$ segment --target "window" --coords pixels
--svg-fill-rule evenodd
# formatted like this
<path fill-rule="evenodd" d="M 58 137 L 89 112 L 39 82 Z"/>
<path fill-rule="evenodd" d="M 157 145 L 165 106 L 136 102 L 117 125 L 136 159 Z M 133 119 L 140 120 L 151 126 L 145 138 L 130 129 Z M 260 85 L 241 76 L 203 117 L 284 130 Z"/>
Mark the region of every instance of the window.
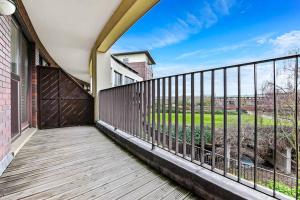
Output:
<path fill-rule="evenodd" d="M 125 77 L 125 84 L 129 84 L 134 83 L 134 79 L 130 78 L 126 76 Z"/>
<path fill-rule="evenodd" d="M 122 74 L 118 73 L 119 72 L 114 71 L 114 86 L 118 86 L 122 85 Z"/>
<path fill-rule="evenodd" d="M 28 117 L 29 112 L 28 107 L 28 99 L 29 95 L 28 94 L 29 88 L 29 84 L 28 77 L 29 79 L 28 70 L 29 66 L 28 65 L 28 43 L 24 36 L 22 35 L 21 39 L 20 59 L 20 70 L 21 96 L 20 100 L 21 108 L 21 123 L 23 124 L 27 124 L 29 120 L 29 115 Z"/>
<path fill-rule="evenodd" d="M 19 59 L 20 39 L 20 35 L 19 30 L 16 24 L 12 20 L 11 33 L 11 69 L 13 74 L 19 75 L 19 69 L 18 67 L 19 63 Z"/>
<path fill-rule="evenodd" d="M 12 135 L 14 137 L 20 133 L 20 127 L 23 129 L 27 128 L 29 124 L 29 116 L 30 112 L 29 108 L 30 100 L 29 89 L 30 84 L 29 75 L 28 42 L 26 38 L 23 34 L 17 23 L 12 19 L 11 26 L 11 61 L 12 77 L 11 81 L 12 81 L 11 93 L 12 111 L 11 115 L 12 121 L 11 119 Z"/>
<path fill-rule="evenodd" d="M 123 58 L 123 62 L 125 63 L 129 63 L 129 59 L 127 58 Z"/>

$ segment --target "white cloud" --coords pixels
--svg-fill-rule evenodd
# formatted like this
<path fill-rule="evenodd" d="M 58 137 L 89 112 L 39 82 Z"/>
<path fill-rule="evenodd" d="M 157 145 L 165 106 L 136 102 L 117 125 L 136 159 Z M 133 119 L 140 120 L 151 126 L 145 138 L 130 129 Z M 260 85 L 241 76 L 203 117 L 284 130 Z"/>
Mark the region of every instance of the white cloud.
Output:
<path fill-rule="evenodd" d="M 269 42 L 273 45 L 274 49 L 275 52 L 279 54 L 285 54 L 289 52 L 298 50 L 299 52 L 300 46 L 300 30 L 294 30 L 296 31 L 292 31 L 279 36 L 274 39 L 270 39 Z"/>
<path fill-rule="evenodd" d="M 171 45 L 176 44 L 187 39 L 191 36 L 200 32 L 201 30 L 206 29 L 216 24 L 221 16 L 230 14 L 230 9 L 234 4 L 236 0 L 214 0 L 212 3 L 204 2 L 200 8 L 193 12 L 190 11 L 186 13 L 186 15 L 180 18 L 177 18 L 175 22 L 164 27 L 153 30 L 145 34 L 138 36 L 130 37 L 126 37 L 126 40 L 121 40 L 122 43 L 116 44 L 121 47 L 125 46 L 127 50 L 128 49 L 138 49 L 142 48 L 152 50 L 150 49 L 160 48 Z"/>
<path fill-rule="evenodd" d="M 194 56 L 197 56 L 197 58 L 205 58 L 211 56 L 213 56 L 236 50 L 252 46 L 261 45 L 267 43 L 273 34 L 274 33 L 269 33 L 263 35 L 239 42 L 238 43 L 220 47 L 208 49 L 201 49 L 189 52 L 186 52 L 180 55 L 176 58 L 178 60 L 183 59 Z"/>
<path fill-rule="evenodd" d="M 274 33 L 269 33 L 256 37 L 256 42 L 258 45 L 262 45 L 267 44 L 272 37 L 273 35 L 274 37 Z"/>
<path fill-rule="evenodd" d="M 183 59 L 189 57 L 198 55 L 197 56 L 197 58 L 204 58 L 210 56 L 217 55 L 225 52 L 239 49 L 247 45 L 245 43 L 241 43 L 239 44 L 229 45 L 227 46 L 215 48 L 209 49 L 202 49 L 190 52 L 187 52 L 182 54 L 175 59 L 179 60 L 177 59 Z"/>
<path fill-rule="evenodd" d="M 214 7 L 216 10 L 224 15 L 226 15 L 230 14 L 230 10 L 233 5 L 235 4 L 235 0 L 216 0 L 214 4 Z"/>

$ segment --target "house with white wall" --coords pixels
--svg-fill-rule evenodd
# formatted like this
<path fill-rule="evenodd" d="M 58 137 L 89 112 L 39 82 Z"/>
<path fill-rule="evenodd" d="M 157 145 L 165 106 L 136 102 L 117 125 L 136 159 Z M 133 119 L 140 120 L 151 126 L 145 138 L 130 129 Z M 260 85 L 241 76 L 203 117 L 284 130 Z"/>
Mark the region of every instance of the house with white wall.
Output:
<path fill-rule="evenodd" d="M 134 82 L 143 81 L 142 77 L 138 75 L 138 72 L 134 70 L 120 60 L 114 56 L 109 52 L 108 52 L 104 54 L 102 53 L 98 53 L 97 58 L 101 61 L 97 63 L 97 87 L 101 90 L 121 85 L 128 84 Z"/>
<path fill-rule="evenodd" d="M 99 62 L 97 64 L 97 86 L 100 90 L 118 86 L 151 79 L 153 78 L 152 65 L 156 63 L 148 51 L 137 51 L 135 52 L 128 52 L 111 54 L 110 52 L 104 53 L 98 53 L 97 57 Z"/>
<path fill-rule="evenodd" d="M 142 51 L 136 51 L 128 52 L 116 53 L 112 55 L 114 56 L 128 65 L 133 69 L 138 72 L 138 73 L 144 80 L 148 80 L 153 78 L 153 73 L 152 66 L 156 64 L 155 61 L 149 51 L 146 50 Z"/>

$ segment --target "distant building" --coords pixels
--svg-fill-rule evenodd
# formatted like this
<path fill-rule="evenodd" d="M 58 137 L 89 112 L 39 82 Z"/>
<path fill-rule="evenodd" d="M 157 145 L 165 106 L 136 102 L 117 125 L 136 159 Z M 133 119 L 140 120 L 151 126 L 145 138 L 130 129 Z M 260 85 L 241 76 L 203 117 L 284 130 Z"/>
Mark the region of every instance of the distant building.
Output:
<path fill-rule="evenodd" d="M 138 73 L 139 76 L 143 78 L 143 80 L 148 80 L 153 78 L 153 74 L 152 65 L 156 64 L 153 58 L 149 52 L 150 51 L 133 51 L 135 52 L 130 52 L 116 53 L 112 55 L 117 58 L 129 66 Z"/>
<path fill-rule="evenodd" d="M 98 68 L 98 86 L 100 90 L 104 89 L 109 88 L 141 81 L 146 80 L 152 79 L 153 77 L 152 65 L 156 63 L 148 51 L 136 51 L 132 52 L 118 53 L 112 54 L 108 52 L 104 54 L 102 53 L 98 53 L 98 61 L 99 59 Z"/>

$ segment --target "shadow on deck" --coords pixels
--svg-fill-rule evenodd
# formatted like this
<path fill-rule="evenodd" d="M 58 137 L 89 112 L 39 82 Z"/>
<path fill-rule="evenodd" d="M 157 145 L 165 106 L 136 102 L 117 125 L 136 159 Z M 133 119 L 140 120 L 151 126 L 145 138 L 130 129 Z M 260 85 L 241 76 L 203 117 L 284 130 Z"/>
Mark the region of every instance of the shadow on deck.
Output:
<path fill-rule="evenodd" d="M 93 127 L 72 127 L 70 128 L 64 128 L 38 131 L 20 151 L 8 168 L 0 178 L 0 192 L 2 199 L 87 199 L 192 199 L 196 199 L 196 197 L 153 170 L 121 148 Z"/>

